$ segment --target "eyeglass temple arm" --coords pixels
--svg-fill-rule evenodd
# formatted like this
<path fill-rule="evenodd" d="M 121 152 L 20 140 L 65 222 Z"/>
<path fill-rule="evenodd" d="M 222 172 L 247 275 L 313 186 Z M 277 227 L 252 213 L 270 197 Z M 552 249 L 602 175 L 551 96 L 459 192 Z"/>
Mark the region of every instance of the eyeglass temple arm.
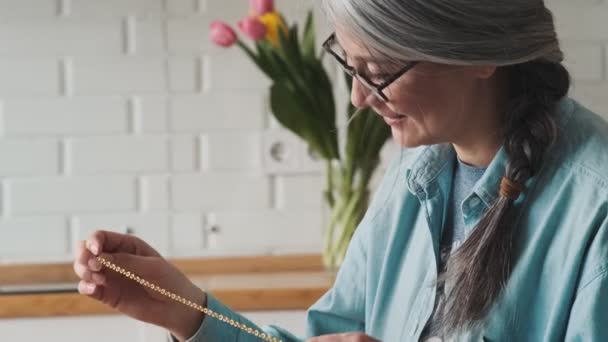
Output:
<path fill-rule="evenodd" d="M 417 64 L 420 63 L 416 61 L 412 61 L 407 64 L 400 70 L 394 75 L 392 77 L 385 81 L 380 85 L 379 84 L 379 89 L 381 90 L 385 89 L 385 88 L 412 68 Z"/>

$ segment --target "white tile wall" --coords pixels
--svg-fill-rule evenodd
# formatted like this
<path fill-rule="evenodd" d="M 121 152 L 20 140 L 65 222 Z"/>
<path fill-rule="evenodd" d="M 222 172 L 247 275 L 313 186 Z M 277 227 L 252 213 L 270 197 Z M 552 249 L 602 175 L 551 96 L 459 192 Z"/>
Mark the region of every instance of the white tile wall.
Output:
<path fill-rule="evenodd" d="M 120 17 L 126 15 L 134 14 L 145 17 L 150 15 L 161 14 L 163 10 L 163 0 L 106 0 L 102 1 L 96 0 L 70 0 L 70 15 L 77 17 Z"/>
<path fill-rule="evenodd" d="M 232 209 L 237 210 L 262 210 L 270 206 L 269 182 L 268 177 L 260 173 L 228 172 L 220 173 L 190 174 L 177 174 L 172 177 L 172 188 L 171 196 L 173 208 L 176 209 L 212 211 Z"/>
<path fill-rule="evenodd" d="M 59 213 L 68 214 L 76 212 L 100 212 L 116 210 L 126 212 L 133 211 L 136 207 L 136 185 L 132 176 L 89 176 L 85 177 L 43 177 L 31 179 L 10 179 L 5 182 L 5 197 L 8 201 L 5 206 L 9 215 L 17 216 L 45 214 L 55 214 Z"/>
<path fill-rule="evenodd" d="M 58 96 L 61 90 L 60 73 L 60 62 L 56 60 L 40 58 L 33 58 L 31 54 L 25 54 L 22 58 L 13 57 L 3 58 L 0 64 L 0 93 L 4 97 L 15 95 L 28 96 L 53 95 Z"/>
<path fill-rule="evenodd" d="M 181 16 L 188 15 L 193 13 L 198 9 L 197 4 L 202 1 L 198 0 L 166 0 L 166 9 L 168 14 L 172 16 Z"/>
<path fill-rule="evenodd" d="M 596 81 L 601 82 L 604 78 L 604 60 L 603 45 L 584 43 L 573 43 L 563 48 L 567 49 L 567 54 L 565 57 L 565 64 L 574 78 L 578 81 Z"/>
<path fill-rule="evenodd" d="M 169 190 L 170 182 L 169 184 L 170 177 L 167 175 L 148 175 L 140 178 L 139 189 L 139 204 L 142 210 L 143 211 L 148 212 L 161 211 L 169 209 Z"/>
<path fill-rule="evenodd" d="M 69 252 L 68 222 L 63 216 L 42 216 L 40 217 L 16 218 L 10 218 L 0 222 L 0 231 L 2 235 L 9 238 L 0 239 L 0 249 L 4 257 L 9 258 L 17 258 L 22 257 L 24 253 L 24 248 L 28 250 L 27 257 L 47 258 L 65 254 Z"/>
<path fill-rule="evenodd" d="M 162 55 L 164 52 L 165 45 L 164 34 L 164 25 L 163 20 L 156 15 L 147 17 L 137 16 L 129 16 L 126 20 L 126 32 L 128 39 L 125 46 L 128 46 L 130 52 L 135 54 Z"/>
<path fill-rule="evenodd" d="M 123 173 L 160 172 L 168 169 L 168 142 L 166 137 L 149 135 L 144 137 L 98 137 L 72 138 L 67 140 L 70 153 L 65 157 L 71 159 L 71 174 L 78 175 L 112 173 Z"/>
<path fill-rule="evenodd" d="M 0 158 L 2 165 L 0 172 L 0 177 L 25 177 L 36 176 L 55 175 L 59 173 L 59 145 L 58 141 L 54 139 L 39 138 L 37 139 L 6 139 L 0 140 Z"/>
<path fill-rule="evenodd" d="M 166 63 L 165 59 L 158 57 L 138 57 L 83 58 L 74 60 L 73 83 L 74 91 L 75 95 L 139 94 L 156 93 L 164 94 L 167 90 L 167 77 L 165 67 Z"/>
<path fill-rule="evenodd" d="M 236 170 L 252 170 L 260 169 L 262 165 L 261 160 L 261 135 L 257 132 L 250 130 L 225 130 L 217 129 L 207 134 L 203 141 L 208 146 L 200 148 L 207 156 L 207 163 L 209 170 L 215 171 Z"/>
<path fill-rule="evenodd" d="M 150 96 L 136 97 L 132 99 L 131 105 L 133 118 L 133 130 L 136 132 L 142 134 L 168 132 L 168 98 L 165 96 L 156 96 L 152 95 Z"/>
<path fill-rule="evenodd" d="M 23 19 L 42 18 L 46 19 L 53 18 L 58 12 L 59 8 L 57 0 L 21 0 L 17 1 L 11 0 L 0 0 L 0 17 L 3 19 L 7 18 L 18 19 L 16 18 Z"/>
<path fill-rule="evenodd" d="M 46 97 L 42 98 L 38 97 L 33 100 L 29 98 L 17 98 L 9 97 L 4 99 L 4 118 L 5 134 L 11 136 L 29 136 L 33 137 L 42 136 L 84 136 L 96 134 L 113 134 L 120 135 L 126 133 L 128 126 L 128 102 L 120 97 L 101 97 L 55 98 Z"/>
<path fill-rule="evenodd" d="M 322 232 L 322 217 L 319 210 L 312 209 L 278 210 L 264 210 L 250 207 L 241 209 L 217 212 L 215 218 L 219 224 L 220 230 L 215 238 L 218 244 L 227 252 L 237 253 L 240 251 L 246 253 L 254 253 L 261 250 L 268 253 L 313 251 L 317 251 L 321 244 Z"/>
<path fill-rule="evenodd" d="M 323 222 L 321 192 L 324 185 L 323 164 L 312 159 L 298 139 L 275 127 L 268 115 L 267 94 L 268 80 L 236 49 L 219 49 L 208 42 L 208 24 L 219 17 L 233 23 L 248 13 L 246 0 L 0 0 L 0 232 L 0 260 L 40 260 L 69 259 L 71 245 L 98 227 L 123 231 L 128 227 L 168 255 L 276 252 L 319 249 Z M 566 63 L 575 78 L 573 94 L 593 110 L 608 114 L 608 0 L 549 0 L 566 54 Z M 311 1 L 284 1 L 276 1 L 289 18 L 302 18 Z M 287 156 L 281 163 L 269 159 L 270 144 L 283 143 Z M 317 30 L 324 36 L 330 29 L 322 24 Z"/>
<path fill-rule="evenodd" d="M 171 169 L 173 172 L 188 171 L 193 171 L 199 167 L 200 163 L 199 164 L 200 159 L 196 158 L 199 156 L 199 137 L 192 135 L 174 134 L 171 139 Z"/>
<path fill-rule="evenodd" d="M 190 93 L 200 91 L 202 84 L 202 74 L 201 63 L 198 58 L 190 57 L 171 57 L 168 62 L 169 64 L 169 90 L 175 93 Z"/>
<path fill-rule="evenodd" d="M 263 126 L 263 118 L 265 109 L 264 98 L 265 90 L 261 89 L 243 91 L 233 90 L 229 92 L 213 91 L 207 94 L 195 95 L 181 95 L 173 96 L 171 100 L 171 124 L 174 131 L 181 132 L 198 132 L 219 129 L 246 129 L 261 130 Z"/>
<path fill-rule="evenodd" d="M 171 237 L 172 235 L 171 245 L 172 249 L 178 254 L 196 254 L 201 252 L 205 247 L 205 237 L 206 227 L 204 223 L 204 217 L 199 213 L 177 213 L 172 217 L 171 228 Z"/>
<path fill-rule="evenodd" d="M 0 47 L 0 55 L 4 56 L 11 55 L 19 56 L 28 55 L 95 55 L 101 50 L 108 54 L 118 55 L 122 50 L 123 34 L 120 18 L 90 20 L 53 19 L 41 21 L 3 20 L 0 24 L 0 39 L 3 43 Z"/>

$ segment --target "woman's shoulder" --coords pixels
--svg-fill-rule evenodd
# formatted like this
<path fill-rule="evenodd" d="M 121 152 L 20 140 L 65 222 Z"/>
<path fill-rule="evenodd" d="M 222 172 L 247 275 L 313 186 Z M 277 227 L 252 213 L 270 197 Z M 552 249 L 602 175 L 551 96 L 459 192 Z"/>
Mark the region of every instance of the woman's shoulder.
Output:
<path fill-rule="evenodd" d="M 567 168 L 572 172 L 583 176 L 590 185 L 602 188 L 608 193 L 608 123 L 605 118 L 587 108 L 582 104 L 570 98 L 566 98 L 559 102 L 558 124 L 560 131 L 558 139 L 550 157 L 560 166 Z"/>

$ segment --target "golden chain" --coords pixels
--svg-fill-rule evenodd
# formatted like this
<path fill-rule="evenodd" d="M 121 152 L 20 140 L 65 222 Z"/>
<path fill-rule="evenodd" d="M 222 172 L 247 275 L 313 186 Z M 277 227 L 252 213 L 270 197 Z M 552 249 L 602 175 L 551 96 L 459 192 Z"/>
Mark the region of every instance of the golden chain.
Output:
<path fill-rule="evenodd" d="M 97 259 L 101 264 L 109 269 L 122 275 L 123 276 L 136 282 L 143 286 L 148 288 L 175 301 L 179 302 L 203 313 L 207 316 L 217 319 L 254 336 L 269 342 L 282 342 L 282 341 L 269 334 L 263 333 L 258 330 L 236 321 L 226 316 L 217 313 L 196 303 L 182 297 L 166 290 L 144 279 L 129 271 L 128 271 L 101 257 L 97 257 Z"/>

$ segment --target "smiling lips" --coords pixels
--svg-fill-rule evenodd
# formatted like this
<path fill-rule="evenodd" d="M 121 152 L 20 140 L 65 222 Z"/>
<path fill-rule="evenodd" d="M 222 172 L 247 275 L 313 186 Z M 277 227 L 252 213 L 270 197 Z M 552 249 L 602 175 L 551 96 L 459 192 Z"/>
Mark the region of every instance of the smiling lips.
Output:
<path fill-rule="evenodd" d="M 391 126 L 394 126 L 398 125 L 404 121 L 407 117 L 408 116 L 402 115 L 396 115 L 392 116 L 383 116 L 384 122 Z"/>

